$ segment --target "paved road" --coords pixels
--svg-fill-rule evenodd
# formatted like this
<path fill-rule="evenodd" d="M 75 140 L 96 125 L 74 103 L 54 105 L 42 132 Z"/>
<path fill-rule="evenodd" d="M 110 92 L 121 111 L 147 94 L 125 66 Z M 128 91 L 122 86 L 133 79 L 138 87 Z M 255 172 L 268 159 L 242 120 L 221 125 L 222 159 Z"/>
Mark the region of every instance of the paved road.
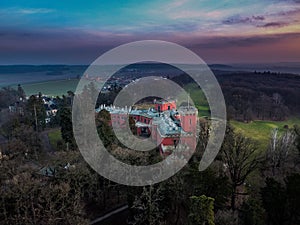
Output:
<path fill-rule="evenodd" d="M 93 225 L 127 225 L 126 221 L 128 216 L 128 205 L 124 205 L 126 206 L 122 206 L 114 210 L 109 212 L 94 220 L 89 224 Z"/>

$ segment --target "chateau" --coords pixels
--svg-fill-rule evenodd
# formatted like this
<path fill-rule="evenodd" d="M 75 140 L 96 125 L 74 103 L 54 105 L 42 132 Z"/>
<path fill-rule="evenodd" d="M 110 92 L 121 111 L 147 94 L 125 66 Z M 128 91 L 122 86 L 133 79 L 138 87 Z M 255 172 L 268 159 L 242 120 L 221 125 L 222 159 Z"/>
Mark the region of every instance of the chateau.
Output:
<path fill-rule="evenodd" d="M 197 142 L 197 136 L 196 138 L 198 119 L 198 111 L 195 107 L 190 105 L 177 107 L 175 101 L 171 100 L 160 100 L 154 102 L 154 107 L 147 109 L 135 109 L 131 107 L 119 108 L 120 107 L 102 105 L 95 111 L 98 112 L 105 108 L 111 115 L 111 123 L 113 126 L 117 126 L 121 128 L 126 126 L 126 120 L 129 116 L 134 119 L 137 133 L 138 136 L 151 138 L 159 147 L 162 155 L 168 155 L 176 148 L 179 143 L 186 148 L 195 149 Z"/>

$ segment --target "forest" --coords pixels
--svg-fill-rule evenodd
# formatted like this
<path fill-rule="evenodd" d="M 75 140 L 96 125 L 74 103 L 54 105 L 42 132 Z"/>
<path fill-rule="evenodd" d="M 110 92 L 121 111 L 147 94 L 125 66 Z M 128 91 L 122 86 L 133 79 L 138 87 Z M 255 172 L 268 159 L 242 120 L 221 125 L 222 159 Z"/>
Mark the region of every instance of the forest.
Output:
<path fill-rule="evenodd" d="M 268 71 L 264 72 L 233 72 L 213 71 L 216 75 L 216 77 L 221 87 L 226 102 L 227 112 L 229 119 L 248 122 L 255 120 L 268 120 L 277 121 L 284 120 L 295 115 L 297 118 L 300 114 L 300 102 L 296 96 L 300 96 L 300 76 L 293 74 L 273 73 Z M 182 86 L 184 86 L 195 82 L 186 74 L 182 74 L 171 79 Z"/>

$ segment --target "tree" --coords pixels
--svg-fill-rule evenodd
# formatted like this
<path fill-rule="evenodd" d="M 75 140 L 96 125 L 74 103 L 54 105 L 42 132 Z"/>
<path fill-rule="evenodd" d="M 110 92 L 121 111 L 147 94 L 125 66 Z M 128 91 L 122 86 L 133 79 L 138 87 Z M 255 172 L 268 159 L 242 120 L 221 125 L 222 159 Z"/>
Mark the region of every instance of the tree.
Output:
<path fill-rule="evenodd" d="M 174 176 L 170 178 L 162 183 L 166 189 L 166 197 L 164 202 L 167 203 L 168 213 L 171 216 L 168 216 L 168 224 L 172 224 L 176 225 L 181 224 L 186 224 L 187 222 L 186 214 L 187 214 L 185 205 L 187 205 L 188 196 L 190 196 L 190 191 L 188 187 L 189 185 L 185 180 L 183 174 L 184 176 L 185 172 L 184 169 Z"/>
<path fill-rule="evenodd" d="M 3 224 L 31 224 L 38 225 L 75 224 L 88 224 L 87 220 L 84 217 L 83 208 L 83 204 L 78 193 L 74 193 L 70 185 L 64 182 L 57 183 L 51 180 L 43 180 L 43 182 L 39 179 L 33 178 L 29 172 L 15 175 L 9 183 L 5 184 L 5 189 L 3 183 L 0 192 L 1 196 L 0 211 L 0 219 Z"/>
<path fill-rule="evenodd" d="M 67 145 L 67 150 L 69 150 L 69 147 L 75 148 L 75 141 L 73 133 L 72 120 L 71 110 L 69 108 L 65 107 L 61 109 L 60 108 L 59 114 L 60 118 L 61 134 L 62 138 L 65 142 Z M 68 145 L 71 144 L 71 146 Z"/>
<path fill-rule="evenodd" d="M 188 174 L 187 172 L 186 177 L 185 183 L 187 184 L 187 188 L 189 188 L 189 194 L 197 196 L 205 195 L 214 198 L 214 205 L 216 210 L 223 209 L 228 202 L 228 198 L 231 193 L 231 187 L 227 176 L 222 173 L 219 173 L 217 166 L 214 164 L 205 170 L 200 172 L 198 168 L 198 163 L 194 163 L 189 166 Z"/>
<path fill-rule="evenodd" d="M 286 195 L 285 190 L 282 184 L 281 184 L 272 178 L 267 178 L 266 181 L 266 186 L 261 189 L 261 194 L 262 202 L 267 214 L 267 224 L 276 225 L 283 225 L 286 219 L 286 199 L 287 199 Z"/>
<path fill-rule="evenodd" d="M 267 153 L 267 162 L 270 166 L 272 171 L 272 175 L 275 176 L 277 172 L 285 172 L 282 170 L 286 169 L 286 164 L 289 158 L 293 153 L 295 147 L 294 145 L 296 138 L 295 132 L 292 130 L 288 129 L 283 132 L 281 135 L 276 127 L 272 132 L 271 135 L 269 147 Z"/>
<path fill-rule="evenodd" d="M 96 121 L 97 129 L 99 136 L 103 142 L 104 146 L 107 147 L 112 145 L 116 140 L 113 130 L 110 124 L 111 119 L 110 114 L 107 110 L 101 110 L 98 115 L 97 114 Z"/>
<path fill-rule="evenodd" d="M 15 118 L 11 120 L 9 120 L 4 124 L 1 127 L 1 128 L 0 132 L 8 139 L 8 143 L 6 146 L 6 153 L 13 157 L 17 156 L 21 154 L 24 156 L 29 154 L 33 155 L 33 153 L 37 159 L 37 153 L 41 148 L 41 143 L 37 133 L 32 127 L 19 121 L 19 119 Z"/>
<path fill-rule="evenodd" d="M 3 87 L 0 91 L 0 108 L 6 108 L 10 105 L 16 103 L 18 100 L 19 102 L 18 96 L 18 92 L 14 89 L 10 87 Z"/>
<path fill-rule="evenodd" d="M 192 225 L 215 225 L 214 220 L 214 199 L 206 196 L 204 195 L 200 195 L 202 196 L 194 196 L 190 197 L 191 203 L 189 216 L 189 224 Z"/>
<path fill-rule="evenodd" d="M 300 214 L 299 210 L 300 206 L 300 174 L 292 174 L 285 179 L 286 189 L 286 195 L 288 204 L 287 207 L 289 222 L 291 224 L 300 224 Z"/>
<path fill-rule="evenodd" d="M 256 199 L 251 196 L 244 202 L 243 203 L 239 212 L 239 224 L 246 225 L 265 225 L 265 219 L 264 221 L 265 214 L 264 209 L 260 200 L 258 199 Z"/>
<path fill-rule="evenodd" d="M 292 224 L 300 224 L 300 215 L 299 211 L 300 203 L 300 192 L 299 188 L 300 182 L 300 174 L 293 173 L 285 178 L 284 181 L 280 182 L 277 181 L 273 178 L 267 178 L 265 183 L 266 183 L 265 187 L 261 188 L 261 197 L 264 208 L 267 214 L 267 224 L 275 225 Z"/>
<path fill-rule="evenodd" d="M 74 92 L 73 92 L 69 90 L 68 92 L 67 90 L 68 97 L 70 100 L 70 106 L 74 105 L 73 104 L 74 96 L 75 96 Z"/>
<path fill-rule="evenodd" d="M 295 140 L 295 145 L 298 150 L 299 155 L 300 153 L 300 126 L 296 125 L 295 124 L 294 129 L 296 135 Z"/>
<path fill-rule="evenodd" d="M 1 135 L 3 135 L 9 142 L 13 137 L 13 132 L 16 127 L 20 126 L 20 122 L 18 118 L 13 118 L 9 119 L 1 125 L 0 131 Z"/>
<path fill-rule="evenodd" d="M 36 131 L 40 131 L 45 128 L 46 124 L 46 120 L 45 122 L 46 116 L 46 112 L 42 98 L 42 94 L 40 92 L 38 97 L 37 97 L 34 95 L 30 96 L 30 97 L 27 103 L 27 108 L 26 112 L 27 116 L 28 119 L 35 129 Z"/>
<path fill-rule="evenodd" d="M 153 225 L 159 224 L 158 225 L 163 223 L 163 218 L 167 210 L 162 207 L 165 196 L 163 192 L 164 192 L 161 185 L 157 186 L 150 185 L 149 187 L 144 187 L 142 192 L 140 196 L 137 196 L 134 202 L 132 207 L 134 214 L 133 220 L 129 223 L 135 225 L 142 225 L 146 224 Z"/>
<path fill-rule="evenodd" d="M 23 124 L 19 125 L 21 126 L 16 127 L 13 131 L 13 136 L 15 140 L 11 142 L 10 144 L 14 143 L 14 141 L 19 141 L 19 144 L 24 146 L 23 149 L 22 153 L 25 153 L 25 155 L 29 154 L 34 155 L 37 160 L 37 154 L 41 149 L 41 141 L 38 136 L 38 135 L 33 129 L 33 128 L 27 125 Z"/>
<path fill-rule="evenodd" d="M 17 89 L 19 100 L 23 101 L 26 100 L 26 96 L 25 92 L 21 86 L 22 85 L 18 84 L 18 88 Z"/>
<path fill-rule="evenodd" d="M 244 193 L 237 193 L 237 188 L 242 185 L 243 185 L 246 179 L 257 167 L 260 162 L 260 158 L 257 152 L 257 147 L 255 143 L 251 139 L 244 137 L 241 133 L 236 134 L 231 126 L 228 126 L 226 130 L 226 134 L 221 150 L 221 154 L 222 160 L 227 168 L 231 182 L 231 187 L 232 191 L 231 196 L 231 209 L 234 211 L 236 208 L 236 194 L 242 194 Z"/>

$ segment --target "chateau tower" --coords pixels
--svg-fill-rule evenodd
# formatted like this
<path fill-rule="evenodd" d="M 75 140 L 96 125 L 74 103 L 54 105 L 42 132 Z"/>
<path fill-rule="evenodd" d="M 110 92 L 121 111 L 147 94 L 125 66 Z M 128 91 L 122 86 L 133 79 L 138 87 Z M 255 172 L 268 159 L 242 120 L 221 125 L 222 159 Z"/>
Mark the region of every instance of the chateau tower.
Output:
<path fill-rule="evenodd" d="M 163 112 L 169 110 L 176 109 L 176 102 L 173 100 L 166 101 L 164 100 L 158 100 L 160 101 L 156 101 L 155 104 L 155 110 L 158 112 Z"/>
<path fill-rule="evenodd" d="M 197 128 L 197 125 L 198 111 L 195 107 L 191 106 L 183 106 L 179 108 L 178 111 L 180 115 L 181 126 L 184 131 L 186 132 L 190 132 L 195 133 Z"/>

